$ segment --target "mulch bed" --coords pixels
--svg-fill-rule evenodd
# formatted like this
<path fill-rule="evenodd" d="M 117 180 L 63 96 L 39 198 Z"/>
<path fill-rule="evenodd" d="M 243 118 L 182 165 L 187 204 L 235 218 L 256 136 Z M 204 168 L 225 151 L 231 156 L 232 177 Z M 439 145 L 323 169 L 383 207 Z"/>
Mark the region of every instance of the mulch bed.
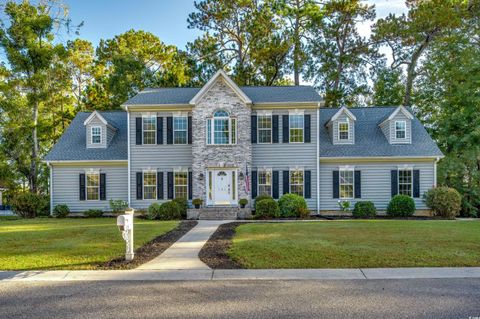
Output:
<path fill-rule="evenodd" d="M 241 269 L 243 267 L 234 261 L 230 259 L 227 253 L 231 245 L 232 241 L 231 241 L 235 234 L 235 229 L 240 225 L 245 224 L 241 222 L 234 222 L 220 225 L 201 250 L 199 254 L 199 258 L 212 269 Z"/>
<path fill-rule="evenodd" d="M 162 235 L 155 238 L 143 246 L 135 250 L 135 256 L 133 260 L 129 262 L 126 261 L 124 257 L 114 259 L 105 263 L 98 265 L 98 269 L 133 269 L 153 259 L 158 256 L 189 231 L 197 225 L 197 221 L 181 221 L 179 225 L 174 229 Z"/>

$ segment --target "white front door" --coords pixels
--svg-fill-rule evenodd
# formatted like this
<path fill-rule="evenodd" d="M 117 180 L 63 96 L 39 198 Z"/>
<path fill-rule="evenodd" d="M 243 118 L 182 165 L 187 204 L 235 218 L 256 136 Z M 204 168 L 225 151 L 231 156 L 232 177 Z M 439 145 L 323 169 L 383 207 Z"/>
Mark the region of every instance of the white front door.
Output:
<path fill-rule="evenodd" d="M 213 169 L 208 172 L 208 188 L 209 186 L 207 201 L 207 205 L 234 205 L 237 203 L 236 194 L 236 170 L 228 169 Z"/>

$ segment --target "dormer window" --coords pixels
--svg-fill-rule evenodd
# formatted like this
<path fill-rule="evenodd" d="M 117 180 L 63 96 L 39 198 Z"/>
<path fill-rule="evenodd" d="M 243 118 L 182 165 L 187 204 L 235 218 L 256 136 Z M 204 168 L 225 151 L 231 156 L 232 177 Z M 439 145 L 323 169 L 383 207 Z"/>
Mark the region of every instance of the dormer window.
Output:
<path fill-rule="evenodd" d="M 223 110 L 215 111 L 213 118 L 207 119 L 207 145 L 225 145 L 236 144 L 236 119 L 231 117 L 229 113 Z"/>
<path fill-rule="evenodd" d="M 396 139 L 405 139 L 406 137 L 406 121 L 396 121 L 395 124 L 395 133 Z"/>
<path fill-rule="evenodd" d="M 349 122 L 339 122 L 338 124 L 338 128 L 339 140 L 348 140 L 349 138 Z"/>
<path fill-rule="evenodd" d="M 99 126 L 92 126 L 91 129 L 91 143 L 94 144 L 101 144 L 102 140 L 101 142 L 102 128 Z"/>

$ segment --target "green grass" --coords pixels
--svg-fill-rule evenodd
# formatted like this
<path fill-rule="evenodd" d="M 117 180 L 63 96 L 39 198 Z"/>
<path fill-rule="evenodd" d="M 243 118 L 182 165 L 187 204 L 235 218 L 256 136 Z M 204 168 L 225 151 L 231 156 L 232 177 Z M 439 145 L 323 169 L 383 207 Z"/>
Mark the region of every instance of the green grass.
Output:
<path fill-rule="evenodd" d="M 248 224 L 238 227 L 229 252 L 229 256 L 247 268 L 326 268 L 391 267 L 417 267 L 480 266 L 480 222 L 476 221 L 391 221 L 373 220 L 371 221 L 335 221 L 273 224 Z"/>
<path fill-rule="evenodd" d="M 0 270 L 27 270 L 50 269 L 94 269 L 97 264 L 125 255 L 125 244 L 118 229 L 114 218 L 78 219 L 66 219 L 39 218 L 31 220 L 0 220 Z M 169 221 L 161 222 L 135 219 L 135 248 L 140 247 L 152 239 L 169 231 L 178 225 L 178 221 Z"/>

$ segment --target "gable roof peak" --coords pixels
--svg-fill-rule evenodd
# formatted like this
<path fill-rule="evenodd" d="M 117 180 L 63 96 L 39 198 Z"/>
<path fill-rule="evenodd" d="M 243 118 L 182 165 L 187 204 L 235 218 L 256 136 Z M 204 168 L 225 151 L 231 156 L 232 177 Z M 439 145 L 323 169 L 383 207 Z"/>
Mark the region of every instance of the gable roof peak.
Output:
<path fill-rule="evenodd" d="M 95 117 L 99 119 L 104 125 L 108 125 L 108 123 L 104 117 L 97 111 L 95 109 L 87 118 L 84 122 L 84 125 L 86 125 L 90 123 Z"/>
<path fill-rule="evenodd" d="M 345 106 L 343 106 L 334 114 L 330 120 L 330 121 L 334 121 L 338 119 L 339 118 L 341 114 L 345 113 L 351 120 L 356 121 L 356 118 L 354 114 Z"/>
<path fill-rule="evenodd" d="M 396 115 L 400 112 L 402 112 L 405 116 L 411 120 L 415 119 L 414 118 L 414 116 L 412 114 L 406 107 L 402 106 L 398 106 L 387 118 L 380 123 L 380 125 L 395 118 Z"/>
<path fill-rule="evenodd" d="M 218 78 L 222 77 L 225 81 L 228 86 L 240 97 L 244 103 L 248 104 L 252 104 L 251 100 L 240 88 L 226 73 L 223 69 L 219 69 L 201 89 L 197 93 L 190 101 L 189 104 L 194 105 L 202 98 L 205 93 L 209 91 L 209 90 L 216 82 Z"/>

